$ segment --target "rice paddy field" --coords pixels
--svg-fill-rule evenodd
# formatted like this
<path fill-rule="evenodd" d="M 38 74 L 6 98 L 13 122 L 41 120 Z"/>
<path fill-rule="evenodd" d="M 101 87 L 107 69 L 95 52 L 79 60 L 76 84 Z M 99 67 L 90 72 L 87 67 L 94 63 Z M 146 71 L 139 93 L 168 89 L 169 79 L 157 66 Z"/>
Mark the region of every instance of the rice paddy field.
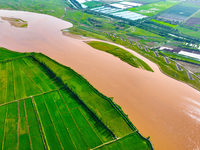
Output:
<path fill-rule="evenodd" d="M 23 53 L 13 53 L 4 49 L 0 52 L 6 52 L 11 55 L 12 53 L 12 59 L 2 60 L 0 62 L 0 82 L 1 86 L 0 91 L 0 149 L 31 149 L 35 150 L 42 149 L 57 149 L 84 150 L 93 149 L 132 150 L 153 149 L 150 141 L 141 136 L 138 131 L 119 107 L 109 98 L 100 93 L 81 76 L 71 69 L 60 64 L 42 54 L 32 53 L 28 55 Z M 1 54 L 0 59 L 4 56 Z"/>

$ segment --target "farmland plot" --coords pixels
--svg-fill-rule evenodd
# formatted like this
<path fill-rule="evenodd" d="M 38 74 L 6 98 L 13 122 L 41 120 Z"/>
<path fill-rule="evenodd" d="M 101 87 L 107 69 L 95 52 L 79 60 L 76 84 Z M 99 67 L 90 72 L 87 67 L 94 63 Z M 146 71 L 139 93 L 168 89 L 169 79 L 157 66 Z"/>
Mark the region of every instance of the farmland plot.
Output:
<path fill-rule="evenodd" d="M 77 149 L 81 149 L 86 150 L 99 147 L 100 146 L 107 142 L 114 143 L 110 145 L 115 145 L 115 143 L 125 144 L 128 150 L 133 148 L 137 149 L 141 147 L 143 148 L 147 148 L 149 147 L 148 143 L 142 142 L 143 138 L 136 132 L 133 132 L 129 135 L 122 138 L 126 140 L 121 140 L 115 139 L 108 129 L 101 123 L 81 104 L 74 98 L 68 90 L 62 89 L 61 90 L 52 92 L 38 96 L 33 97 L 35 107 L 37 112 L 39 116 L 39 122 L 41 122 L 42 128 L 46 143 L 48 148 L 53 149 L 71 149 L 69 150 Z M 116 147 L 109 147 L 114 150 Z M 70 101 L 68 104 L 68 99 Z"/>
<path fill-rule="evenodd" d="M 46 94 L 34 97 L 35 103 L 40 120 L 42 124 L 42 127 L 44 131 L 45 138 L 50 149 L 51 148 L 66 148 L 71 146 L 71 150 L 76 148 L 81 149 L 86 149 L 93 148 L 103 143 L 113 139 L 113 138 L 109 131 L 97 121 L 95 119 L 83 106 L 76 101 L 68 91 L 64 90 L 59 90 L 61 91 L 56 91 Z M 70 103 L 66 103 L 69 99 Z"/>
<path fill-rule="evenodd" d="M 194 18 L 192 17 L 188 19 L 185 23 L 186 25 L 198 28 L 200 29 L 200 18 Z"/>
<path fill-rule="evenodd" d="M 127 150 L 135 150 L 142 149 L 149 150 L 149 148 L 148 143 L 146 146 L 142 141 L 141 143 L 141 139 L 143 139 L 140 134 L 139 135 L 137 132 L 133 133 L 122 138 L 116 141 L 114 141 L 108 144 L 101 146 L 95 150 L 102 150 L 106 149 L 111 150 L 122 150 L 120 149 Z"/>
<path fill-rule="evenodd" d="M 196 31 L 195 31 L 181 27 L 177 26 L 176 29 L 177 29 L 184 34 L 198 38 L 200 38 L 200 30 Z"/>
<path fill-rule="evenodd" d="M 200 8 L 200 1 L 186 1 L 180 5 L 184 6 L 195 7 Z"/>
<path fill-rule="evenodd" d="M 14 60 L 10 62 L 4 62 L 0 63 L 0 82 L 1 86 L 0 91 L 0 95 L 1 99 L 0 100 L 0 104 L 6 103 L 7 102 L 11 102 L 14 100 L 16 100 L 43 93 L 51 91 L 57 89 L 56 81 L 46 72 L 45 71 L 41 66 L 30 57 L 26 57 L 28 58 L 22 58 Z"/>
<path fill-rule="evenodd" d="M 38 122 L 37 122 L 35 114 L 31 105 L 27 104 L 24 104 L 29 100 L 28 99 L 24 100 L 1 106 L 0 107 L 1 116 L 0 125 L 0 142 L 2 142 L 1 149 L 15 149 L 24 150 L 33 149 L 35 150 L 40 149 L 44 149 L 44 144 L 41 137 L 41 133 L 39 129 Z"/>
<path fill-rule="evenodd" d="M 196 18 L 200 18 L 200 9 L 199 11 L 195 13 L 192 17 Z"/>
<path fill-rule="evenodd" d="M 194 13 L 200 9 L 196 7 L 191 7 L 178 5 L 174 7 L 167 12 L 163 14 L 160 16 L 158 17 L 163 18 L 167 20 L 174 21 L 180 21 L 178 22 L 184 21 Z"/>
<path fill-rule="evenodd" d="M 91 8 L 94 7 L 95 7 L 99 6 L 103 4 L 101 1 L 86 1 L 88 2 L 84 2 L 83 4 Z"/>
<path fill-rule="evenodd" d="M 135 8 L 130 8 L 129 10 L 134 12 L 148 16 L 152 16 L 155 15 L 160 12 L 165 10 L 166 9 L 167 9 L 179 3 L 180 2 L 172 1 L 168 1 L 166 2 L 161 2 L 153 3 L 145 5 L 140 6 Z"/>

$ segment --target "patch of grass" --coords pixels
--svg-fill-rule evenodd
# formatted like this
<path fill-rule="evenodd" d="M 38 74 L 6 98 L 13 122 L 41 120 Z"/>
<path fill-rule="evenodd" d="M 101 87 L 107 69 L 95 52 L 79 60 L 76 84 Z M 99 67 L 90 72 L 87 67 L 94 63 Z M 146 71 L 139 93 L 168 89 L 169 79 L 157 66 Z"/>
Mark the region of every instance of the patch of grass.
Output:
<path fill-rule="evenodd" d="M 132 54 L 131 53 L 126 51 L 127 50 L 123 50 L 123 49 L 113 45 L 101 42 L 93 41 L 89 41 L 91 42 L 85 42 L 94 48 L 100 50 L 107 52 L 121 59 L 122 61 L 126 62 L 131 65 L 137 68 L 142 68 L 146 70 L 154 72 L 153 71 L 145 62 L 144 62 L 140 59 L 136 57 Z M 142 65 L 145 64 L 144 66 Z"/>
<path fill-rule="evenodd" d="M 163 21 L 160 21 L 153 19 L 150 20 L 152 21 L 159 24 L 171 27 L 172 28 L 174 28 L 178 25 L 174 25 Z"/>

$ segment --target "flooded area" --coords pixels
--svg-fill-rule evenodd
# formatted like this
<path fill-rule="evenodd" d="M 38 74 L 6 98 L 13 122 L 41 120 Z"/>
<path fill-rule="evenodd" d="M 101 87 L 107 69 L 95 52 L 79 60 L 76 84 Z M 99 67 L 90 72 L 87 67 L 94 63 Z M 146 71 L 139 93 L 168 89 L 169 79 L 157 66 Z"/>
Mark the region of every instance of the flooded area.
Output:
<path fill-rule="evenodd" d="M 61 63 L 72 68 L 77 72 L 85 77 L 94 87 L 107 96 L 114 97 L 114 101 L 121 106 L 124 111 L 143 136 L 149 136 L 156 150 L 200 150 L 200 92 L 181 82 L 175 80 L 163 74 L 155 64 L 136 53 L 128 49 L 125 49 L 133 53 L 151 66 L 155 72 L 150 72 L 132 67 L 119 59 L 107 53 L 94 49 L 82 41 L 84 39 L 76 39 L 62 35 L 61 29 L 72 27 L 71 23 L 61 20 L 51 16 L 26 12 L 14 11 L 0 10 L 0 17 L 10 17 L 19 18 L 28 22 L 28 28 L 17 28 L 11 25 L 6 21 L 0 19 L 0 46 L 16 51 L 23 52 L 41 52 Z"/>

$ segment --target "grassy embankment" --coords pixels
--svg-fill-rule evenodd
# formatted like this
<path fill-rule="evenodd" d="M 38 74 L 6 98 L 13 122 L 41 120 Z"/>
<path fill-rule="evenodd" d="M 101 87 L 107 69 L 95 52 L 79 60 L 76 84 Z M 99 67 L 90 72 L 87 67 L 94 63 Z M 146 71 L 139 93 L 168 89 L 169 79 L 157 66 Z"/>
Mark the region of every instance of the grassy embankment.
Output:
<path fill-rule="evenodd" d="M 0 69 L 0 79 L 1 83 L 0 96 L 0 111 L 1 115 L 0 120 L 0 145 L 1 149 L 9 149 L 13 148 L 22 149 L 31 149 L 35 150 L 42 149 L 85 149 L 102 148 L 106 147 L 114 150 L 117 145 L 119 149 L 129 150 L 148 149 L 152 149 L 151 143 L 140 135 L 137 130 L 117 105 L 109 98 L 101 94 L 80 75 L 78 74 L 70 68 L 62 65 L 52 60 L 43 54 L 31 53 L 18 53 L 9 51 L 5 49 L 0 49 L 1 54 Z M 7 53 L 10 57 L 4 57 Z"/>
<path fill-rule="evenodd" d="M 134 55 L 127 51 L 123 49 L 113 45 L 107 43 L 94 41 L 88 41 L 90 42 L 85 42 L 94 48 L 99 50 L 104 51 L 113 55 L 119 58 L 123 61 L 137 68 L 141 68 L 148 71 L 152 71 L 153 73 L 153 71 L 149 65 L 145 63 L 145 62 L 138 58 L 134 56 Z"/>
<path fill-rule="evenodd" d="M 0 61 L 4 61 L 8 60 L 6 61 L 21 57 L 24 57 L 31 54 L 27 53 L 21 53 L 12 51 L 4 48 L 0 47 Z"/>

